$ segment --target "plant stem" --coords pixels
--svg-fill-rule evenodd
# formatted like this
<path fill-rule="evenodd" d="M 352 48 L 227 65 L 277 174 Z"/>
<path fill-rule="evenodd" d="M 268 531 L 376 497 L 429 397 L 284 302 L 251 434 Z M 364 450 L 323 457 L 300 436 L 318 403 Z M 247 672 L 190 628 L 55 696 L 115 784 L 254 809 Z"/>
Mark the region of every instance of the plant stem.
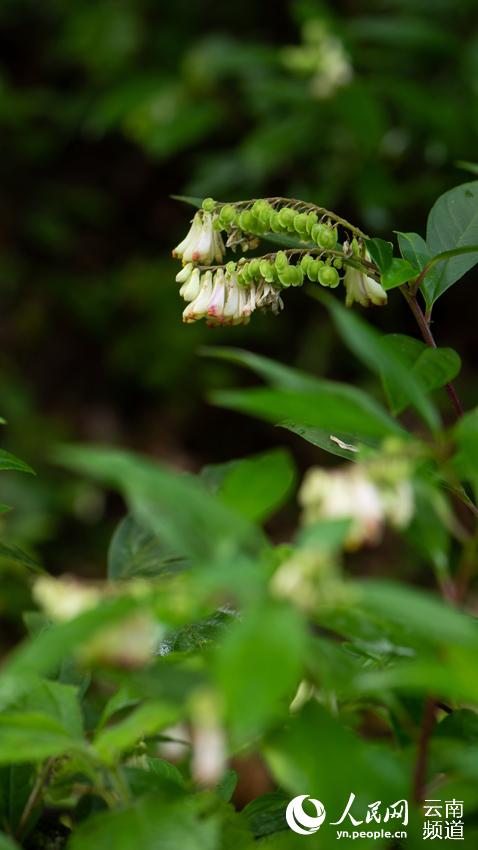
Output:
<path fill-rule="evenodd" d="M 433 348 L 437 348 L 437 346 L 428 322 L 422 310 L 415 294 L 408 289 L 405 284 L 401 289 L 417 322 L 423 338 L 427 345 Z M 463 407 L 457 394 L 453 384 L 450 382 L 446 384 L 446 389 L 458 419 L 464 415 Z"/>
<path fill-rule="evenodd" d="M 426 780 L 429 744 L 435 720 L 436 707 L 436 703 L 431 697 L 427 697 L 424 708 L 423 716 L 421 725 L 417 756 L 413 780 L 413 798 L 416 803 L 420 803 L 425 799 L 426 791 Z"/>
<path fill-rule="evenodd" d="M 23 810 L 16 830 L 15 837 L 19 840 L 21 839 L 25 828 L 32 813 L 39 799 L 43 786 L 47 780 L 51 768 L 54 760 L 50 757 L 45 763 L 39 773 Z"/>

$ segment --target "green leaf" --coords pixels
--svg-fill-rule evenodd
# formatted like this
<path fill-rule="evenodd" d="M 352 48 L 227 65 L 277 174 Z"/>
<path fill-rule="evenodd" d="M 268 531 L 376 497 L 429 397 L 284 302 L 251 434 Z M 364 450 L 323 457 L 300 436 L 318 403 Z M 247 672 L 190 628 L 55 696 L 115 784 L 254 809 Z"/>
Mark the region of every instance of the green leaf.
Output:
<path fill-rule="evenodd" d="M 471 482 L 475 490 L 475 495 L 478 495 L 478 408 L 475 409 L 465 414 L 459 421 L 454 429 L 454 434 L 456 441 L 458 450 L 453 459 L 453 464 L 458 474 L 462 480 Z"/>
<path fill-rule="evenodd" d="M 160 538 L 142 525 L 135 516 L 128 515 L 119 524 L 111 540 L 108 552 L 108 577 L 114 580 L 138 577 L 149 577 L 172 574 L 186 562 L 181 558 L 176 556 L 161 542 Z"/>
<path fill-rule="evenodd" d="M 19 548 L 15 546 L 0 543 L 0 558 L 19 565 L 27 567 L 31 571 L 38 574 L 45 574 L 44 568 L 37 562 Z"/>
<path fill-rule="evenodd" d="M 420 272 L 430 260 L 431 256 L 425 240 L 419 234 L 412 232 L 397 232 L 398 240 L 400 249 L 403 259 L 407 261 Z"/>
<path fill-rule="evenodd" d="M 156 794 L 141 797 L 128 806 L 119 810 L 98 814 L 81 823 L 68 842 L 67 850 L 103 850 L 112 846 L 116 850 L 131 850 L 135 848 L 142 850 L 211 850 L 217 850 L 219 837 L 219 823 L 216 817 L 205 817 L 200 809 L 201 797 L 192 797 L 167 800 L 167 804 L 161 804 Z"/>
<path fill-rule="evenodd" d="M 296 479 L 295 467 L 289 452 L 282 449 L 277 449 L 257 456 L 234 462 L 225 476 L 219 491 L 221 500 L 232 509 L 253 522 L 263 522 L 273 514 L 286 500 L 290 494 Z"/>
<path fill-rule="evenodd" d="M 388 291 L 401 285 L 406 282 L 414 280 L 420 272 L 406 260 L 397 258 L 393 258 L 392 263 L 381 276 L 381 283 L 384 289 Z"/>
<path fill-rule="evenodd" d="M 83 722 L 78 695 L 78 689 L 72 685 L 68 685 L 55 681 L 43 680 L 35 687 L 31 688 L 15 705 L 15 710 L 25 712 L 38 712 L 57 721 L 71 737 L 79 738 L 83 737 Z"/>
<path fill-rule="evenodd" d="M 361 582 L 362 606 L 367 610 L 401 624 L 412 634 L 427 642 L 445 646 L 450 643 L 457 645 L 478 647 L 478 628 L 476 622 L 469 616 L 447 605 L 439 599 L 419 590 L 391 581 L 367 580 Z"/>
<path fill-rule="evenodd" d="M 3 449 L 0 449 L 0 470 L 10 470 L 19 471 L 35 475 L 36 474 L 30 466 L 9 452 Z"/>
<path fill-rule="evenodd" d="M 146 763 L 150 772 L 159 778 L 175 784 L 180 787 L 184 787 L 185 783 L 182 775 L 178 768 L 173 764 L 161 758 L 155 757 L 146 757 Z"/>
<path fill-rule="evenodd" d="M 200 352 L 205 356 L 222 360 L 240 365 L 251 370 L 273 386 L 288 389 L 304 391 L 309 391 L 320 386 L 322 382 L 316 378 L 286 365 L 254 353 L 238 348 L 216 346 L 214 347 L 201 347 Z"/>
<path fill-rule="evenodd" d="M 124 596 L 105 600 L 95 608 L 86 611 L 74 619 L 53 625 L 49 628 L 44 629 L 37 635 L 27 640 L 12 653 L 0 674 L 0 705 L 10 704 L 21 695 L 27 692 L 34 685 L 38 685 L 38 676 L 56 673 L 61 662 L 80 644 L 104 629 L 121 621 L 139 608 L 144 601 L 131 597 Z"/>
<path fill-rule="evenodd" d="M 327 810 L 327 822 L 321 828 L 321 840 L 325 841 L 324 847 L 332 846 L 336 840 L 336 827 L 331 827 L 328 837 L 328 822 L 334 820 L 339 820 L 350 792 L 356 793 L 353 809 L 356 817 L 361 818 L 371 800 L 385 800 L 392 802 L 403 797 L 408 783 L 406 771 L 397 754 L 365 741 L 327 713 L 325 709 L 313 700 L 307 704 L 298 715 L 292 718 L 284 729 L 269 739 L 265 746 L 266 759 L 276 781 L 292 795 L 307 793 L 323 802 Z M 333 843 L 327 844 L 327 836 Z"/>
<path fill-rule="evenodd" d="M 4 834 L 5 833 L 0 833 L 0 850 L 20 850 L 19 845 L 9 837 Z"/>
<path fill-rule="evenodd" d="M 242 811 L 243 816 L 247 819 L 256 838 L 260 838 L 284 830 L 285 817 L 284 816 L 285 809 L 289 801 L 289 797 L 280 792 L 272 792 L 257 798 L 248 803 Z"/>
<path fill-rule="evenodd" d="M 134 710 L 126 718 L 112 726 L 99 732 L 93 741 L 93 745 L 100 759 L 107 764 L 113 765 L 118 761 L 123 752 L 130 750 L 142 739 L 178 721 L 178 711 L 177 707 L 158 702 L 147 702 Z"/>
<path fill-rule="evenodd" d="M 383 438 L 390 434 L 406 435 L 400 426 L 387 416 L 383 410 L 370 399 L 355 388 L 324 383 L 321 390 L 309 393 L 261 388 L 247 390 L 217 391 L 211 394 L 211 401 L 220 406 L 241 411 L 281 426 L 284 420 L 296 426 L 317 427 L 333 435 L 351 430 L 362 440 L 369 438 Z"/>
<path fill-rule="evenodd" d="M 266 541 L 260 530 L 211 495 L 204 483 L 190 474 L 173 472 L 146 458 L 123 451 L 99 447 L 65 446 L 57 450 L 56 457 L 63 464 L 119 489 L 124 495 L 132 512 L 139 518 L 140 523 L 161 539 L 170 550 L 205 563 L 218 561 L 226 557 L 233 558 L 235 554 L 256 552 L 265 545 Z"/>
<path fill-rule="evenodd" d="M 326 553 L 330 555 L 336 554 L 343 546 L 344 540 L 350 527 L 350 519 L 328 519 L 319 521 L 301 528 L 295 537 L 294 541 L 300 549 L 312 549 L 318 552 Z"/>
<path fill-rule="evenodd" d="M 399 425 L 369 396 L 357 388 L 348 385 L 316 378 L 264 357 L 239 349 L 217 347 L 203 349 L 203 353 L 245 366 L 261 376 L 273 386 L 285 390 L 297 391 L 296 396 L 291 392 L 280 396 L 272 394 L 259 395 L 257 390 L 249 391 L 238 391 L 234 398 L 234 391 L 223 391 L 214 393 L 214 399 L 225 406 L 235 406 L 236 396 L 239 404 L 238 408 L 288 427 L 307 426 L 320 428 L 334 435 L 351 434 L 358 439 L 382 437 L 391 432 L 406 434 Z M 287 398 L 296 415 L 280 406 Z M 237 395 L 252 392 L 252 396 L 244 395 L 246 407 L 242 407 L 242 401 Z M 249 409 L 249 405 L 255 406 L 257 398 L 257 410 Z"/>
<path fill-rule="evenodd" d="M 402 334 L 391 334 L 383 337 L 384 344 L 402 361 L 404 366 L 414 375 L 422 386 L 425 393 L 443 386 L 452 380 L 458 373 L 461 367 L 461 362 L 458 354 L 452 349 L 447 348 L 439 349 L 433 349 L 420 341 Z M 389 374 L 382 372 L 382 379 L 392 412 L 397 414 L 403 411 L 409 404 L 409 400 L 404 392 L 401 381 L 397 381 Z"/>
<path fill-rule="evenodd" d="M 204 198 L 190 196 L 186 196 L 173 194 L 170 197 L 174 200 L 180 201 L 197 208 L 201 209 Z"/>
<path fill-rule="evenodd" d="M 0 716 L 0 764 L 35 762 L 73 750 L 86 750 L 86 745 L 82 740 L 71 736 L 62 723 L 50 716 L 35 711 L 23 711 L 19 712 L 3 712 Z"/>
<path fill-rule="evenodd" d="M 9 828 L 9 832 L 15 833 L 20 819 L 37 777 L 36 765 L 28 764 L 16 764 L 0 767 L 0 822 Z M 0 842 L 0 850 L 2 846 Z"/>
<path fill-rule="evenodd" d="M 215 668 L 218 683 L 225 702 L 226 713 L 234 733 L 238 739 L 258 732 L 279 714 L 284 700 L 293 696 L 300 679 L 305 652 L 307 636 L 305 625 L 302 619 L 294 609 L 281 604 L 270 603 L 266 606 L 258 607 L 245 613 L 242 620 L 231 627 L 217 651 Z"/>
<path fill-rule="evenodd" d="M 439 427 L 440 421 L 436 410 L 424 392 L 423 387 L 417 377 L 405 366 L 400 358 L 386 344 L 380 334 L 357 315 L 347 310 L 335 299 L 327 297 L 325 302 L 345 343 L 372 371 L 381 373 L 396 384 L 400 384 L 402 391 L 408 402 L 412 404 L 431 429 L 435 430 Z"/>
<path fill-rule="evenodd" d="M 393 246 L 391 242 L 378 238 L 366 239 L 364 240 L 370 255 L 372 259 L 376 264 L 382 274 L 391 266 L 393 258 Z"/>
<path fill-rule="evenodd" d="M 228 769 L 217 785 L 216 788 L 216 793 L 228 803 L 231 799 L 238 784 L 238 773 L 233 769 Z"/>
<path fill-rule="evenodd" d="M 472 162 L 460 160 L 455 163 L 457 167 L 467 171 L 475 175 L 478 175 L 478 164 Z"/>
<path fill-rule="evenodd" d="M 453 249 L 478 245 L 478 180 L 454 188 L 443 195 L 437 200 L 429 214 L 427 226 L 427 247 L 432 257 Z M 444 292 L 457 281 L 478 262 L 478 246 L 476 252 L 453 257 L 445 262 L 440 263 L 430 270 L 421 286 L 429 309 Z"/>
<path fill-rule="evenodd" d="M 357 461 L 360 456 L 360 451 L 365 444 L 359 435 L 348 432 L 343 432 L 332 434 L 323 429 L 305 426 L 286 421 L 280 424 L 280 426 L 300 436 L 306 441 L 318 447 L 331 454 L 353 461 Z M 369 440 L 368 445 L 377 446 L 377 441 L 373 442 Z"/>
<path fill-rule="evenodd" d="M 450 509 L 443 492 L 429 482 L 415 478 L 414 486 L 415 511 L 411 522 L 405 531 L 405 537 L 425 560 L 432 563 L 440 576 L 445 575 L 448 567 L 451 540 L 450 533 L 451 522 L 447 520 Z"/>

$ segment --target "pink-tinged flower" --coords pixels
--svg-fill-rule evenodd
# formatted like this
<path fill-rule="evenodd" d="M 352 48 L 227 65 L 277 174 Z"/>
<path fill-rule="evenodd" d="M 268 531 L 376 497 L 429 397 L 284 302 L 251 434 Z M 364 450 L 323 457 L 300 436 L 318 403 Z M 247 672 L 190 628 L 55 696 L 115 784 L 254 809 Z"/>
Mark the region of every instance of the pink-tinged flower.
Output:
<path fill-rule="evenodd" d="M 220 322 L 223 317 L 226 295 L 226 277 L 223 269 L 218 269 L 214 275 L 213 280 L 213 288 L 211 297 L 207 311 L 207 316 Z"/>
<path fill-rule="evenodd" d="M 198 294 L 187 306 L 183 312 L 183 321 L 187 323 L 192 323 L 206 316 L 213 291 L 213 280 L 211 271 L 206 271 L 200 278 L 200 285 Z"/>
<path fill-rule="evenodd" d="M 189 263 L 180 271 L 176 277 L 176 282 L 183 283 L 179 291 L 180 296 L 186 301 L 191 301 L 195 299 L 199 293 L 201 281 L 200 273 L 199 269 L 194 267 L 192 263 Z"/>
<path fill-rule="evenodd" d="M 205 317 L 209 326 L 248 324 L 252 313 L 256 309 L 269 309 L 276 313 L 284 306 L 279 295 L 279 290 L 269 283 L 262 281 L 257 284 L 253 283 L 248 287 L 239 284 L 236 273 L 219 268 L 213 274 L 209 269 L 198 278 L 199 270 L 194 268 L 181 287 L 180 294 L 190 302 L 183 312 L 183 322 L 191 323 Z"/>
<path fill-rule="evenodd" d="M 214 260 L 218 263 L 222 262 L 223 256 L 225 250 L 222 238 L 219 232 L 213 228 L 213 217 L 211 213 L 200 210 L 195 215 L 192 221 L 190 230 L 184 239 L 172 252 L 173 257 L 179 258 L 185 263 L 196 262 L 208 265 Z"/>

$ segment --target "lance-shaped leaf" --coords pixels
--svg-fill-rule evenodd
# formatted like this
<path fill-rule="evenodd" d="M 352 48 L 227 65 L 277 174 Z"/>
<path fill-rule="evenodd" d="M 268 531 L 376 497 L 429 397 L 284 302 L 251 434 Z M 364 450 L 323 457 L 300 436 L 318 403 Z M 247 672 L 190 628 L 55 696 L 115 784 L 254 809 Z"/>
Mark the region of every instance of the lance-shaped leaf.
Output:
<path fill-rule="evenodd" d="M 386 344 L 378 332 L 354 313 L 345 309 L 337 300 L 321 294 L 320 299 L 324 301 L 330 312 L 345 344 L 373 371 L 384 374 L 394 382 L 399 383 L 408 402 L 413 405 L 422 418 L 431 429 L 435 430 L 439 427 L 440 421 L 437 413 L 418 378 L 406 367 L 401 359 Z"/>
<path fill-rule="evenodd" d="M 319 379 L 255 354 L 238 349 L 213 348 L 205 350 L 208 356 L 216 356 L 246 366 L 272 384 L 274 389 L 257 388 L 249 390 L 217 391 L 210 396 L 214 403 L 242 411 L 266 420 L 292 429 L 299 433 L 301 428 L 319 428 L 329 436 L 350 435 L 355 440 L 367 443 L 381 439 L 391 432 L 406 437 L 406 433 L 375 400 L 359 389 L 345 384 Z M 321 447 L 328 450 L 328 440 L 324 439 Z"/>

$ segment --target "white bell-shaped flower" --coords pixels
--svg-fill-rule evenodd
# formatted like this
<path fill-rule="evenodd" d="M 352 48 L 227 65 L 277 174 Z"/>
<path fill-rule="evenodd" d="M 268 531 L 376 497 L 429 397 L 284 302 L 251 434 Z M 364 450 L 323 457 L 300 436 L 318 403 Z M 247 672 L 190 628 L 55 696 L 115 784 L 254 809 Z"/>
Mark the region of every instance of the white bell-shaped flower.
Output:
<path fill-rule="evenodd" d="M 214 260 L 219 263 L 223 261 L 224 245 L 220 233 L 213 228 L 213 217 L 211 213 L 200 210 L 195 215 L 192 221 L 190 230 L 186 236 L 172 252 L 173 257 L 181 259 L 183 263 L 198 262 L 208 266 Z"/>
<path fill-rule="evenodd" d="M 355 301 L 367 308 L 372 304 L 379 306 L 385 305 L 388 299 L 387 294 L 381 285 L 372 278 L 366 275 L 357 269 L 347 265 L 345 272 L 344 279 L 344 283 L 346 290 L 346 306 L 350 307 Z"/>

